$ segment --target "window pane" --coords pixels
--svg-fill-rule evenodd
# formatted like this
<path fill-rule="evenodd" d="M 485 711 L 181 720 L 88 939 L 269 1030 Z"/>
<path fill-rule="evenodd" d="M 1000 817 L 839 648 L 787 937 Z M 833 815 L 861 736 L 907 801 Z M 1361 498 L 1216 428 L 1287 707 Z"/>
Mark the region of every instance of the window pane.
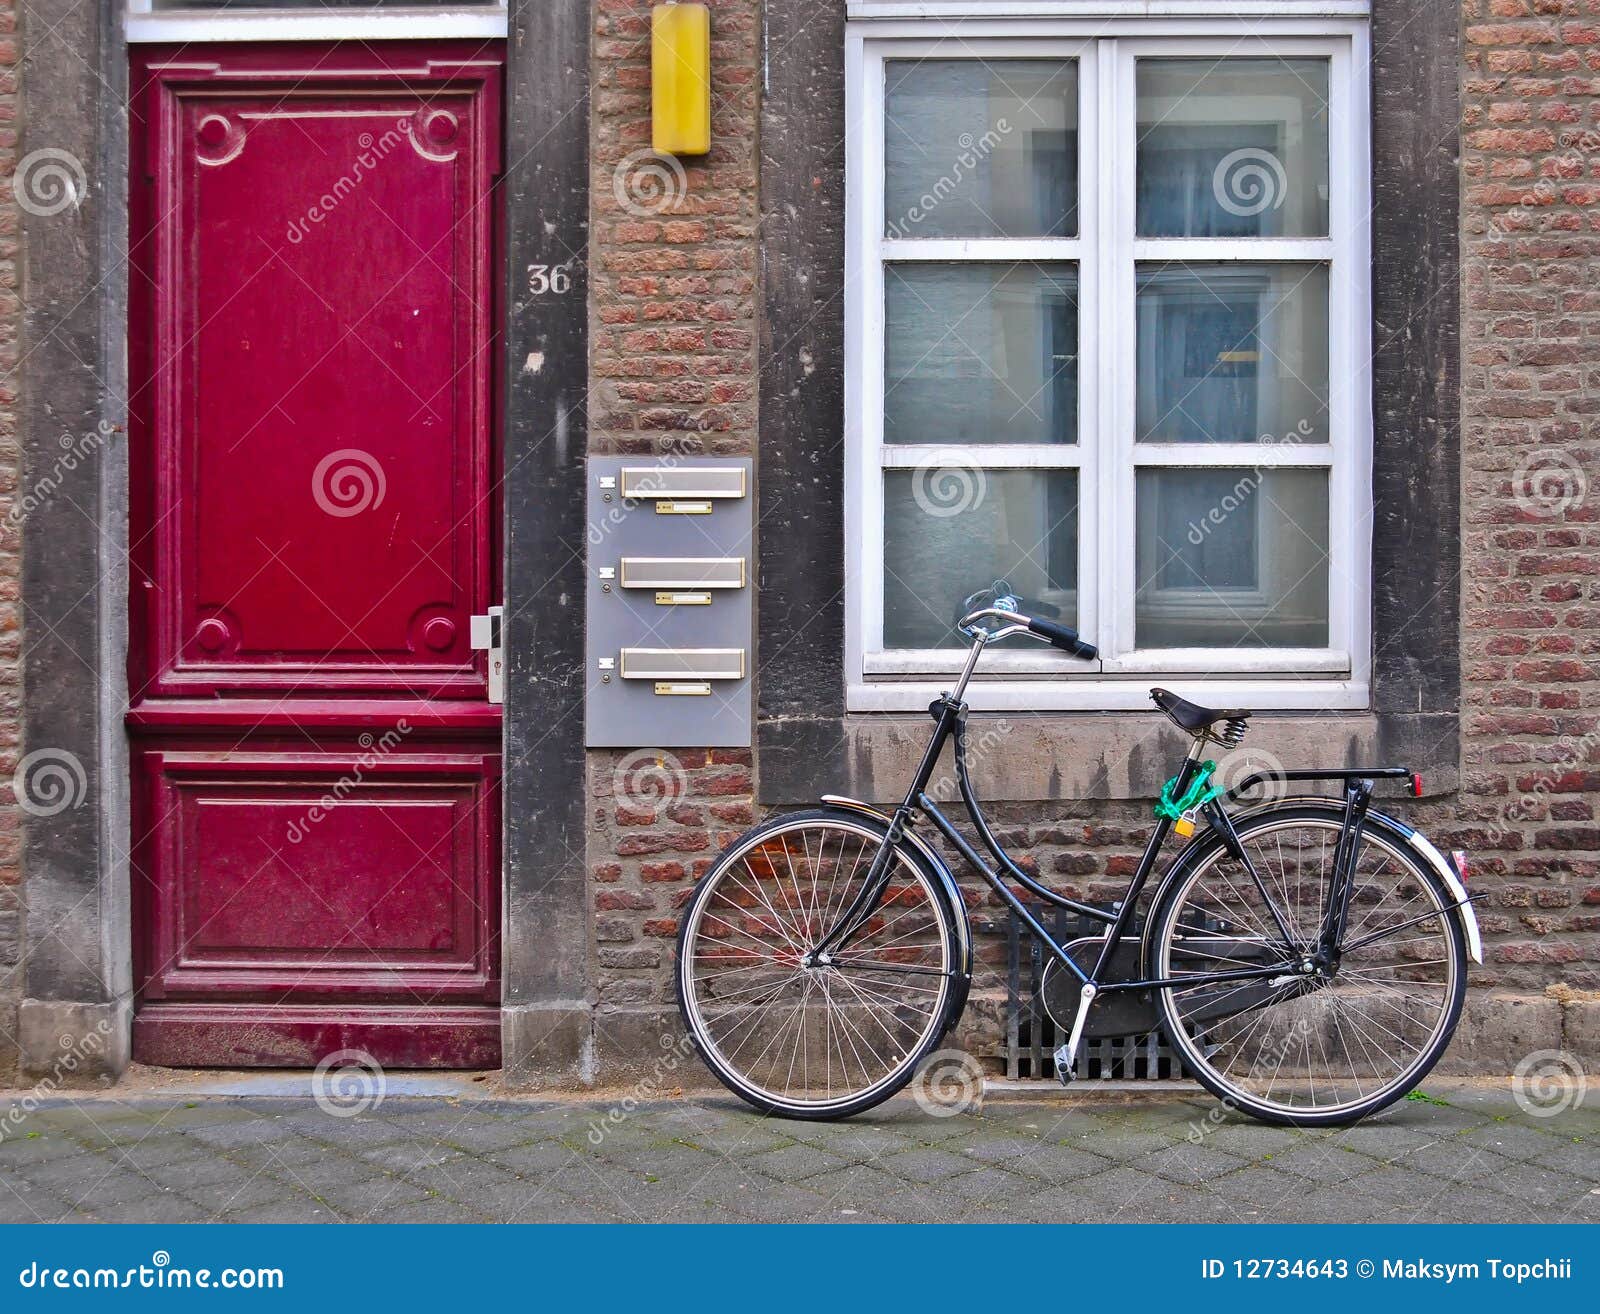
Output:
<path fill-rule="evenodd" d="M 939 264 L 891 264 L 885 268 L 885 441 L 889 443 L 1073 443 L 1077 441 L 1078 327 L 1077 275 L 1074 265 Z"/>
<path fill-rule="evenodd" d="M 1058 608 L 1063 624 L 1077 624 L 1078 528 L 1078 480 L 1076 471 L 984 470 L 952 460 L 949 465 L 885 471 L 884 646 L 889 649 L 967 646 L 954 629 L 966 597 L 1003 579 L 1021 597 Z"/>
<path fill-rule="evenodd" d="M 1228 58 L 1224 59 L 1147 59 L 1138 61 L 1138 133 L 1137 232 L 1142 236 L 1250 237 L 1255 236 L 1322 236 L 1328 234 L 1328 128 L 1329 62 L 1325 59 Z"/>
<path fill-rule="evenodd" d="M 1326 469 L 1142 469 L 1137 474 L 1137 546 L 1136 647 L 1326 647 L 1329 641 L 1328 478 Z"/>
<path fill-rule="evenodd" d="M 1077 233 L 1077 71 L 1075 61 L 954 59 L 886 62 L 885 115 L 885 235 L 890 238 L 997 237 L 1065 237 Z"/>
<path fill-rule="evenodd" d="M 1322 265 L 1229 264 L 1141 265 L 1137 277 L 1137 438 L 1149 442 L 1279 442 L 1319 444 L 1328 442 L 1328 270 Z"/>

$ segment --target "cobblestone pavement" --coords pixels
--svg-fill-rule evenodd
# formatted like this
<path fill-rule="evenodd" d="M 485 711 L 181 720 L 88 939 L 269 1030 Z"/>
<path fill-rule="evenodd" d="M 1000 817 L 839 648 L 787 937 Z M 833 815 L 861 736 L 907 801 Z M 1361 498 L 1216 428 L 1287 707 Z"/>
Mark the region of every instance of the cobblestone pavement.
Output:
<path fill-rule="evenodd" d="M 1600 1221 L 1600 1100 L 1551 1116 L 1530 1116 L 1505 1089 L 1448 1085 L 1355 1129 L 1304 1134 L 1228 1117 L 1202 1096 L 987 1103 L 981 1111 L 935 1117 L 906 1099 L 844 1124 L 802 1124 L 761 1118 L 731 1100 L 710 1098 L 639 1105 L 392 1097 L 359 1114 L 335 1116 L 307 1098 L 53 1098 L 26 1108 L 16 1096 L 0 1098 L 0 1221 L 912 1221 Z"/>

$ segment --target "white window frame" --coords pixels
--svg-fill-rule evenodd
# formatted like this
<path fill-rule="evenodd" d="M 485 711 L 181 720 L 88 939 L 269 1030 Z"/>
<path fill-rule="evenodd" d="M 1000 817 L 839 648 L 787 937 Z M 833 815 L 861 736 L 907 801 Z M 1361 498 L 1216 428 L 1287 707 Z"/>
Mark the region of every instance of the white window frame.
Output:
<path fill-rule="evenodd" d="M 465 3 L 451 7 L 397 6 L 385 12 L 316 11 L 232 7 L 228 12 L 178 11 L 155 12 L 154 0 L 125 0 L 125 31 L 127 42 L 177 42 L 396 39 L 505 38 L 509 32 L 505 0 Z"/>
<path fill-rule="evenodd" d="M 883 470 L 981 454 L 985 468 L 1076 468 L 1080 479 L 1079 536 L 1080 632 L 1104 652 L 1097 663 L 1076 662 L 1048 648 L 992 651 L 969 690 L 969 703 L 981 710 L 1119 710 L 1148 706 L 1148 683 L 1157 675 L 1212 700 L 1283 710 L 1364 708 L 1370 701 L 1371 520 L 1369 28 L 1338 0 L 1321 0 L 1310 18 L 1144 18 L 1152 6 L 1097 0 L 1102 18 L 974 19 L 878 18 L 846 24 L 845 510 L 847 707 L 854 711 L 904 711 L 923 708 L 961 666 L 963 650 L 883 650 Z M 1078 269 L 1080 332 L 1079 443 L 967 448 L 884 444 L 884 263 L 914 255 L 918 259 L 1075 261 Z M 883 239 L 883 61 L 915 57 L 1078 58 L 1080 221 L 1076 239 Z M 1323 55 L 1330 60 L 1329 237 L 1309 239 L 1215 238 L 1135 239 L 1136 57 L 1220 55 Z M 1329 444 L 1135 444 L 1135 271 L 1141 260 L 1322 262 L 1329 264 Z M 1329 468 L 1329 646 L 1324 649 L 1134 649 L 1135 470 L 1154 467 Z M 1096 184 L 1102 159 L 1114 160 L 1111 185 Z M 855 2 L 852 13 L 909 7 Z M 1277 11 L 1303 12 L 1290 0 L 1279 0 Z"/>

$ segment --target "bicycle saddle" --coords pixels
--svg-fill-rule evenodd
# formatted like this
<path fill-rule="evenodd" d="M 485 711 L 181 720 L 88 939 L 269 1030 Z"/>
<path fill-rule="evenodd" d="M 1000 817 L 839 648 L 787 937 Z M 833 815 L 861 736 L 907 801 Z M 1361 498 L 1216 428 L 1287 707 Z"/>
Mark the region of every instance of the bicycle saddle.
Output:
<path fill-rule="evenodd" d="M 1149 692 L 1153 702 L 1179 727 L 1190 734 L 1197 734 L 1209 729 L 1219 722 L 1243 722 L 1251 716 L 1251 711 L 1242 709 L 1213 710 L 1191 702 L 1163 688 L 1154 688 Z"/>

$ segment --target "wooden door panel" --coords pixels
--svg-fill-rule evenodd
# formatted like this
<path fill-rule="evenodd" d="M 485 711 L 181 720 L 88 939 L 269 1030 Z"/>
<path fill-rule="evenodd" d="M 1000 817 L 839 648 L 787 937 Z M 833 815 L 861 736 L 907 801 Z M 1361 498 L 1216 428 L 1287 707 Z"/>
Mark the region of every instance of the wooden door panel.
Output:
<path fill-rule="evenodd" d="M 139 867 L 148 884 L 146 995 L 148 999 L 255 998 L 278 1004 L 330 997 L 348 1000 L 413 996 L 418 1003 L 495 1000 L 498 947 L 498 755 L 481 752 L 406 752 L 356 745 L 313 753 L 240 753 L 151 751 L 143 756 L 153 820 Z"/>
<path fill-rule="evenodd" d="M 384 43 L 143 47 L 134 51 L 130 335 L 131 732 L 134 736 L 135 1056 L 150 1063 L 311 1064 L 337 1048 L 364 1048 L 385 1065 L 485 1066 L 498 1062 L 500 742 L 482 655 L 470 649 L 470 617 L 498 600 L 495 354 L 501 58 L 497 45 Z"/>
<path fill-rule="evenodd" d="M 469 617 L 492 601 L 493 475 L 485 434 L 492 414 L 493 205 L 486 203 L 498 156 L 497 69 L 448 67 L 449 76 L 412 82 L 410 71 L 373 83 L 372 71 L 322 66 L 285 85 L 282 69 L 194 61 L 157 61 L 143 101 L 149 122 L 151 234 L 154 385 L 149 400 L 156 518 L 146 553 L 147 668 L 138 689 L 146 696 L 317 690 L 482 698 L 484 663 L 469 647 Z"/>

